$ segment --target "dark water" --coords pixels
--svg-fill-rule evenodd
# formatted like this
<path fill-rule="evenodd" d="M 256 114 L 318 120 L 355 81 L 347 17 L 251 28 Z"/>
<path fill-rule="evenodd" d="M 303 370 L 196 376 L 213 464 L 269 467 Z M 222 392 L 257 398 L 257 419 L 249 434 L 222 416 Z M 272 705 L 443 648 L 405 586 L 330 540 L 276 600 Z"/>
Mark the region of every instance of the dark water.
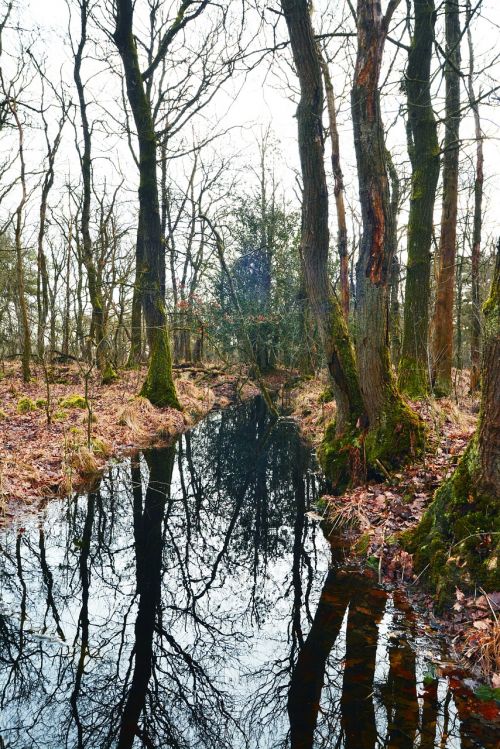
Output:
<path fill-rule="evenodd" d="M 427 645 L 417 637 L 403 601 L 382 591 L 374 582 L 336 564 L 318 523 L 306 515 L 318 495 L 318 481 L 311 452 L 298 439 L 293 423 L 271 423 L 260 399 L 213 415 L 169 449 L 147 452 L 137 461 L 114 466 L 92 494 L 53 503 L 22 527 L 0 532 L 0 747 L 15 749 L 49 748 L 176 747 L 195 749 L 267 749 L 273 747 L 371 749 L 378 747 L 464 748 L 496 745 L 477 722 L 463 721 L 445 680 L 435 680 L 424 687 Z"/>

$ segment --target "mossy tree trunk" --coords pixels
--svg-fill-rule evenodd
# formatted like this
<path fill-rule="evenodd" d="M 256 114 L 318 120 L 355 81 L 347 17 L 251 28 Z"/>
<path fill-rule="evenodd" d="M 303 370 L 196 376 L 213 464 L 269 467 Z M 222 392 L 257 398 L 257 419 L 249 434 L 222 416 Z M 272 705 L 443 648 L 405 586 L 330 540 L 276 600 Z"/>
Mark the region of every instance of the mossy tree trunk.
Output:
<path fill-rule="evenodd" d="M 414 0 L 415 25 L 408 58 L 408 65 L 405 81 L 408 111 L 408 148 L 412 170 L 412 176 L 407 239 L 407 259 L 402 354 L 399 366 L 399 387 L 410 397 L 418 398 L 429 394 L 429 377 L 428 342 L 431 257 L 434 207 L 440 167 L 440 152 L 437 134 L 437 125 L 432 106 L 430 80 L 432 55 L 434 42 L 435 0 Z"/>
<path fill-rule="evenodd" d="M 88 0 L 80 0 L 80 39 L 75 53 L 73 75 L 77 91 L 82 128 L 83 140 L 83 148 L 80 158 L 83 187 L 81 214 L 82 258 L 87 274 L 89 296 L 92 310 L 90 338 L 96 349 L 96 361 L 104 383 L 108 383 L 115 379 L 116 375 L 110 362 L 110 348 L 107 335 L 101 279 L 93 251 L 93 245 L 90 230 L 90 219 L 92 184 L 92 157 L 91 153 L 92 141 L 85 94 L 85 88 L 81 75 L 83 54 L 87 39 L 87 26 L 90 10 Z"/>
<path fill-rule="evenodd" d="M 170 344 L 167 328 L 167 319 L 165 305 L 165 255 L 161 227 L 157 175 L 157 145 L 151 109 L 140 68 L 136 44 L 133 32 L 133 0 L 119 0 L 116 4 L 116 23 L 114 39 L 123 63 L 128 98 L 137 132 L 139 147 L 139 218 L 137 242 L 142 249 L 144 264 L 140 287 L 150 353 L 148 374 L 141 391 L 142 395 L 150 400 L 154 405 L 180 408 L 173 380 Z"/>
<path fill-rule="evenodd" d="M 358 47 L 351 101 L 363 228 L 356 271 L 356 351 L 362 394 L 369 421 L 366 449 L 368 461 L 392 467 L 399 464 L 422 448 L 422 423 L 416 414 L 409 409 L 398 392 L 391 368 L 388 341 L 388 303 L 389 277 L 394 251 L 394 207 L 391 201 L 387 168 L 387 155 L 380 108 L 379 79 L 384 46 L 390 20 L 400 0 L 390 0 L 385 16 L 381 14 L 380 3 L 373 0 L 358 0 Z"/>
<path fill-rule="evenodd" d="M 445 5 L 446 52 L 445 73 L 446 102 L 443 171 L 443 196 L 437 278 L 436 300 L 432 324 L 432 384 L 435 395 L 439 397 L 450 395 L 452 386 L 453 318 L 458 197 L 459 149 L 461 57 L 460 52 L 460 7 L 457 0 L 446 0 Z"/>
<path fill-rule="evenodd" d="M 498 499 L 500 495 L 500 369 L 498 365 L 500 358 L 500 246 L 499 242 L 491 294 L 483 308 L 484 313 L 481 406 L 478 429 L 452 476 L 438 489 L 432 502 L 418 527 L 407 538 L 408 547 L 413 552 L 416 569 L 424 571 L 442 606 L 454 596 L 455 585 L 471 589 L 481 586 L 488 590 L 497 590 L 500 583 L 499 557 L 500 549 L 500 515 L 498 511 Z"/>
<path fill-rule="evenodd" d="M 321 68 L 307 0 L 282 0 L 282 7 L 288 28 L 296 71 L 299 79 L 301 96 L 297 112 L 299 149 L 303 184 L 301 244 L 300 249 L 306 289 L 310 306 L 315 317 L 333 384 L 337 408 L 336 433 L 341 435 L 355 426 L 364 411 L 355 363 L 354 353 L 341 307 L 331 289 L 328 273 L 329 232 L 328 227 L 328 195 L 324 163 L 324 136 L 322 124 L 323 102 L 323 92 Z"/>

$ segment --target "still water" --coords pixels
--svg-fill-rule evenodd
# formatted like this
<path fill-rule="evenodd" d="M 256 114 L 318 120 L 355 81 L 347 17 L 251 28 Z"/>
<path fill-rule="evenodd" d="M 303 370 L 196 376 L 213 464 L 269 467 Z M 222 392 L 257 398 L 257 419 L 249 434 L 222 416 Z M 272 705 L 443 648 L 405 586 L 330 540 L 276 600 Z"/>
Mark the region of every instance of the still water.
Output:
<path fill-rule="evenodd" d="M 123 749 L 127 747 L 201 749 L 341 748 L 370 749 L 381 747 L 460 749 L 495 746 L 495 737 L 475 721 L 462 719 L 445 679 L 430 679 L 425 643 L 420 640 L 402 599 L 379 588 L 374 580 L 344 568 L 323 535 L 320 525 L 306 514 L 319 496 L 319 482 L 312 453 L 300 440 L 291 421 L 271 422 L 262 401 L 258 400 L 211 415 L 170 448 L 146 452 L 139 458 L 112 467 L 93 493 L 50 503 L 39 515 L 0 533 L 0 741 L 1 749 Z"/>

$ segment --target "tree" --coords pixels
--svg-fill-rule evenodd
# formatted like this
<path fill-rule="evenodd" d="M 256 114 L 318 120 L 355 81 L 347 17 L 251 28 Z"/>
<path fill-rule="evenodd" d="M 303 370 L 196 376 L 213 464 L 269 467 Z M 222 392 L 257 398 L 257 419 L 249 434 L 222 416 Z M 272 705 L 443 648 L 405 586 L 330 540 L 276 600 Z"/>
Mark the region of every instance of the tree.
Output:
<path fill-rule="evenodd" d="M 477 430 L 451 477 L 442 484 L 416 530 L 408 536 L 409 549 L 413 551 L 417 570 L 427 570 L 428 583 L 436 590 L 440 604 L 446 604 L 453 596 L 456 585 L 469 588 L 481 585 L 488 590 L 497 590 L 500 583 L 499 555 L 500 549 L 500 516 L 498 512 L 498 498 L 500 494 L 500 369 L 497 364 L 500 359 L 500 241 L 497 247 L 496 262 L 490 294 L 484 306 L 481 409 Z"/>
<path fill-rule="evenodd" d="M 90 340 L 96 345 L 96 360 L 104 383 L 108 383 L 117 377 L 109 361 L 109 345 L 105 322 L 102 287 L 96 261 L 95 260 L 90 229 L 92 182 L 92 138 L 84 83 L 81 74 L 84 49 L 87 42 L 87 28 L 89 16 L 89 0 L 78 0 L 80 11 L 80 38 L 74 56 L 74 63 L 73 74 L 78 96 L 83 138 L 83 150 L 80 154 L 80 158 L 83 186 L 83 193 L 81 215 L 82 257 L 87 273 L 89 294 L 92 308 L 92 317 L 90 335 Z"/>
<path fill-rule="evenodd" d="M 432 383 L 434 392 L 438 397 L 450 395 L 452 383 L 451 379 L 453 338 L 453 315 L 456 245 L 458 197 L 458 179 L 460 148 L 459 136 L 460 120 L 460 65 L 461 61 L 460 46 L 461 35 L 460 24 L 460 6 L 456 0 L 445 0 L 446 49 L 445 72 L 446 101 L 444 150 L 443 165 L 443 191 L 441 225 L 438 259 L 436 296 L 432 325 Z"/>
<path fill-rule="evenodd" d="M 300 253 L 308 300 L 317 324 L 333 386 L 337 409 L 335 426 L 330 430 L 329 439 L 322 452 L 322 459 L 330 478 L 346 482 L 349 462 L 348 445 L 352 445 L 353 434 L 357 433 L 359 421 L 363 419 L 364 407 L 359 384 L 353 348 L 341 307 L 331 288 L 328 273 L 329 232 L 328 227 L 328 195 L 324 165 L 324 140 L 322 123 L 323 99 L 322 77 L 317 46 L 311 22 L 307 0 L 282 0 L 281 4 L 287 24 L 295 66 L 300 85 L 300 101 L 297 109 L 298 141 L 303 183 L 302 206 L 302 221 Z"/>
<path fill-rule="evenodd" d="M 327 61 L 320 53 L 320 61 L 325 87 L 329 129 L 331 144 L 331 158 L 334 181 L 334 191 L 338 229 L 337 245 L 340 265 L 340 279 L 341 301 L 342 311 L 347 322 L 349 318 L 349 307 L 350 301 L 347 232 L 346 214 L 344 196 L 345 191 L 343 174 L 340 159 L 340 140 L 337 122 L 337 112 L 333 85 Z"/>
<path fill-rule="evenodd" d="M 388 301 L 389 277 L 395 249 L 394 233 L 395 207 L 390 194 L 387 163 L 387 154 L 380 105 L 379 78 L 383 52 L 390 22 L 399 0 L 390 0 L 385 16 L 381 14 L 380 3 L 373 0 L 358 0 L 357 17 L 358 44 L 351 103 L 363 229 L 356 272 L 356 351 L 362 394 L 370 427 L 366 442 L 367 454 L 374 460 L 392 466 L 421 450 L 423 426 L 419 418 L 405 403 L 398 392 L 391 368 L 388 344 Z"/>
<path fill-rule="evenodd" d="M 432 106 L 431 91 L 431 64 L 434 41 L 435 11 L 435 0 L 414 0 L 415 24 L 408 57 L 408 65 L 404 83 L 407 97 L 408 119 L 407 126 L 409 155 L 412 168 L 410 206 L 407 233 L 407 261 L 402 352 L 399 368 L 399 387 L 411 397 L 423 397 L 430 391 L 428 346 L 430 280 L 431 270 L 431 248 L 435 199 L 440 167 L 440 152 L 437 134 L 437 125 Z"/>
<path fill-rule="evenodd" d="M 467 17 L 467 32 L 469 55 L 468 95 L 474 118 L 476 147 L 476 164 L 474 186 L 474 209 L 471 266 L 472 315 L 471 326 L 471 360 L 470 389 L 472 393 L 478 389 L 480 374 L 481 313 L 480 306 L 480 268 L 482 229 L 482 214 L 484 171 L 484 162 L 483 141 L 479 103 L 476 98 L 474 83 L 474 49 L 470 24 L 472 17 L 470 1 L 468 0 L 466 7 Z"/>
<path fill-rule="evenodd" d="M 142 300 L 150 353 L 148 374 L 141 391 L 142 395 L 150 400 L 154 405 L 180 408 L 173 380 L 171 354 L 165 305 L 165 263 L 164 244 L 161 231 L 157 175 L 157 146 L 150 101 L 146 93 L 144 79 L 150 76 L 165 55 L 171 42 L 180 29 L 208 3 L 201 3 L 192 15 L 185 14 L 190 2 L 184 1 L 175 20 L 165 33 L 157 55 L 143 76 L 141 72 L 136 43 L 133 32 L 133 0 L 118 0 L 116 4 L 115 28 L 113 37 L 123 63 L 128 100 L 132 111 L 139 145 L 139 217 L 137 233 L 137 244 L 141 249 L 140 255 L 144 263 L 141 274 Z"/>

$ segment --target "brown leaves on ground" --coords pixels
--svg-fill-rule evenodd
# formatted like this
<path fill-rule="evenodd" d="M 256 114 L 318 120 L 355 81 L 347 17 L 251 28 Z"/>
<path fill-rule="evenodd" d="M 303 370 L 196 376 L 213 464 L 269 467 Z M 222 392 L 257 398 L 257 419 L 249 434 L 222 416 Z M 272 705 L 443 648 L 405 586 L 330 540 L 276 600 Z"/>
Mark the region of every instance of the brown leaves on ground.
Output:
<path fill-rule="evenodd" d="M 176 386 L 183 409 L 182 413 L 170 408 L 158 409 L 137 395 L 145 375 L 144 371 L 122 371 L 118 380 L 108 385 L 101 385 L 97 371 L 90 380 L 89 397 L 92 407 L 91 446 L 89 451 L 87 438 L 88 412 L 86 408 L 61 406 L 61 401 L 75 395 L 84 396 L 84 383 L 76 365 L 55 365 L 51 374 L 50 393 L 52 424 L 48 424 L 44 401 L 47 397 L 43 370 L 35 372 L 31 383 L 24 383 L 20 376 L 19 365 L 5 365 L 0 374 L 0 509 L 7 518 L 16 506 L 33 504 L 45 496 L 70 492 L 106 465 L 110 457 L 119 457 L 139 449 L 169 441 L 176 435 L 185 431 L 214 407 L 223 407 L 236 399 L 236 392 L 243 399 L 257 393 L 256 388 L 237 373 L 224 373 L 220 369 L 200 368 L 181 369 L 176 375 Z M 32 401 L 32 410 L 20 414 L 19 401 L 24 398 Z"/>
<path fill-rule="evenodd" d="M 381 580 L 393 585 L 404 585 L 415 605 L 426 611 L 426 621 L 433 630 L 439 630 L 452 644 L 458 657 L 464 659 L 476 673 L 489 680 L 493 687 L 500 687 L 500 593 L 483 594 L 467 598 L 458 590 L 455 606 L 440 617 L 433 613 L 433 600 L 417 586 L 420 577 L 413 571 L 412 558 L 398 543 L 398 534 L 415 526 L 420 520 L 436 489 L 452 472 L 475 430 L 478 413 L 478 400 L 468 395 L 469 372 L 454 372 L 455 398 L 411 402 L 428 426 L 428 445 L 424 460 L 393 475 L 386 481 L 369 483 L 351 490 L 340 497 L 326 496 L 325 521 L 333 531 L 342 531 L 352 562 L 367 563 L 378 568 Z M 334 404 L 322 405 L 320 396 L 326 389 L 327 377 L 302 382 L 291 392 L 293 415 L 305 436 L 315 444 L 320 442 L 327 424 L 334 416 Z"/>

